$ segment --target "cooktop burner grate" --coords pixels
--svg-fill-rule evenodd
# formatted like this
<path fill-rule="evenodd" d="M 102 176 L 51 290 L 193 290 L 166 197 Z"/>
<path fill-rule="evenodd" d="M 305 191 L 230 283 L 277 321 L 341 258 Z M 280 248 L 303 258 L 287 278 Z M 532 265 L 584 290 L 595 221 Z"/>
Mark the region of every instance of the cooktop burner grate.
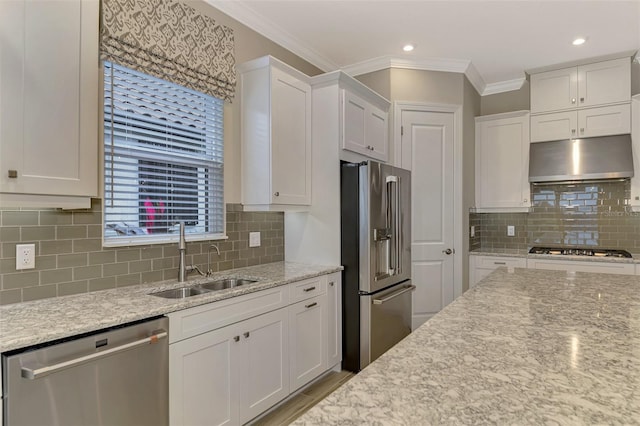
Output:
<path fill-rule="evenodd" d="M 612 249 L 586 248 L 547 247 L 533 247 L 529 251 L 530 254 L 564 255 L 581 256 L 607 257 L 622 258 L 632 258 L 632 255 L 628 252 L 624 250 Z"/>

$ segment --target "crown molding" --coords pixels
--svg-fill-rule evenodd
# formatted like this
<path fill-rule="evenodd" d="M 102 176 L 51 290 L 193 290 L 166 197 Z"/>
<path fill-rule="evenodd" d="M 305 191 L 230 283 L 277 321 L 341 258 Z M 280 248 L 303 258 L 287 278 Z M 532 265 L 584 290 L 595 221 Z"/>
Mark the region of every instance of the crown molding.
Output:
<path fill-rule="evenodd" d="M 481 94 L 483 96 L 512 91 L 519 90 L 523 85 L 527 78 L 523 77 L 515 79 L 492 83 L 486 84 L 485 88 Z"/>
<path fill-rule="evenodd" d="M 301 43 L 294 37 L 255 12 L 255 11 L 241 2 L 226 0 L 205 0 L 208 4 L 222 12 L 272 41 L 295 54 L 325 72 L 337 70 L 339 66 L 317 52 Z"/>

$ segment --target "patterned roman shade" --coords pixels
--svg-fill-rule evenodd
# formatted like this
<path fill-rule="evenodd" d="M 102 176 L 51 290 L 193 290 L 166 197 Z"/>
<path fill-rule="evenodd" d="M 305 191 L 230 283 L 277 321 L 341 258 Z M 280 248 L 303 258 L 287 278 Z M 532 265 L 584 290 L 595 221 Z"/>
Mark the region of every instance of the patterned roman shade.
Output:
<path fill-rule="evenodd" d="M 101 58 L 174 83 L 229 101 L 234 97 L 236 79 L 233 29 L 217 24 L 214 19 L 200 14 L 191 7 L 174 0 L 102 0 L 101 13 Z"/>

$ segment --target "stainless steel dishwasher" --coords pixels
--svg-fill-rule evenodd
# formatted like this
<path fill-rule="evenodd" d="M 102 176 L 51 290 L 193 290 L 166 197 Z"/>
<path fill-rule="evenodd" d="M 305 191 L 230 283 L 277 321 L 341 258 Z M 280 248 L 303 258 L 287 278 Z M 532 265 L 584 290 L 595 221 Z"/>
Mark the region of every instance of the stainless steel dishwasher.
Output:
<path fill-rule="evenodd" d="M 47 344 L 8 353 L 2 355 L 4 426 L 63 425 L 67 426 L 112 425 L 160 426 L 168 423 L 168 318 L 155 318 Z"/>

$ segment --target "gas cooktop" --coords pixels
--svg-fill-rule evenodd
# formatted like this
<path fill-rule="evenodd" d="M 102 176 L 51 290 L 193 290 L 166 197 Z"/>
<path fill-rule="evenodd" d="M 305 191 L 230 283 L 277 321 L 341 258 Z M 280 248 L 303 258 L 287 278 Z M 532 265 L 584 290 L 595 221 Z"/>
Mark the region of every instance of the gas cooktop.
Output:
<path fill-rule="evenodd" d="M 553 247 L 532 247 L 529 251 L 530 254 L 562 255 L 583 256 L 605 257 L 624 258 L 632 258 L 632 255 L 628 252 L 624 250 L 612 249 L 588 248 L 575 248 Z"/>

